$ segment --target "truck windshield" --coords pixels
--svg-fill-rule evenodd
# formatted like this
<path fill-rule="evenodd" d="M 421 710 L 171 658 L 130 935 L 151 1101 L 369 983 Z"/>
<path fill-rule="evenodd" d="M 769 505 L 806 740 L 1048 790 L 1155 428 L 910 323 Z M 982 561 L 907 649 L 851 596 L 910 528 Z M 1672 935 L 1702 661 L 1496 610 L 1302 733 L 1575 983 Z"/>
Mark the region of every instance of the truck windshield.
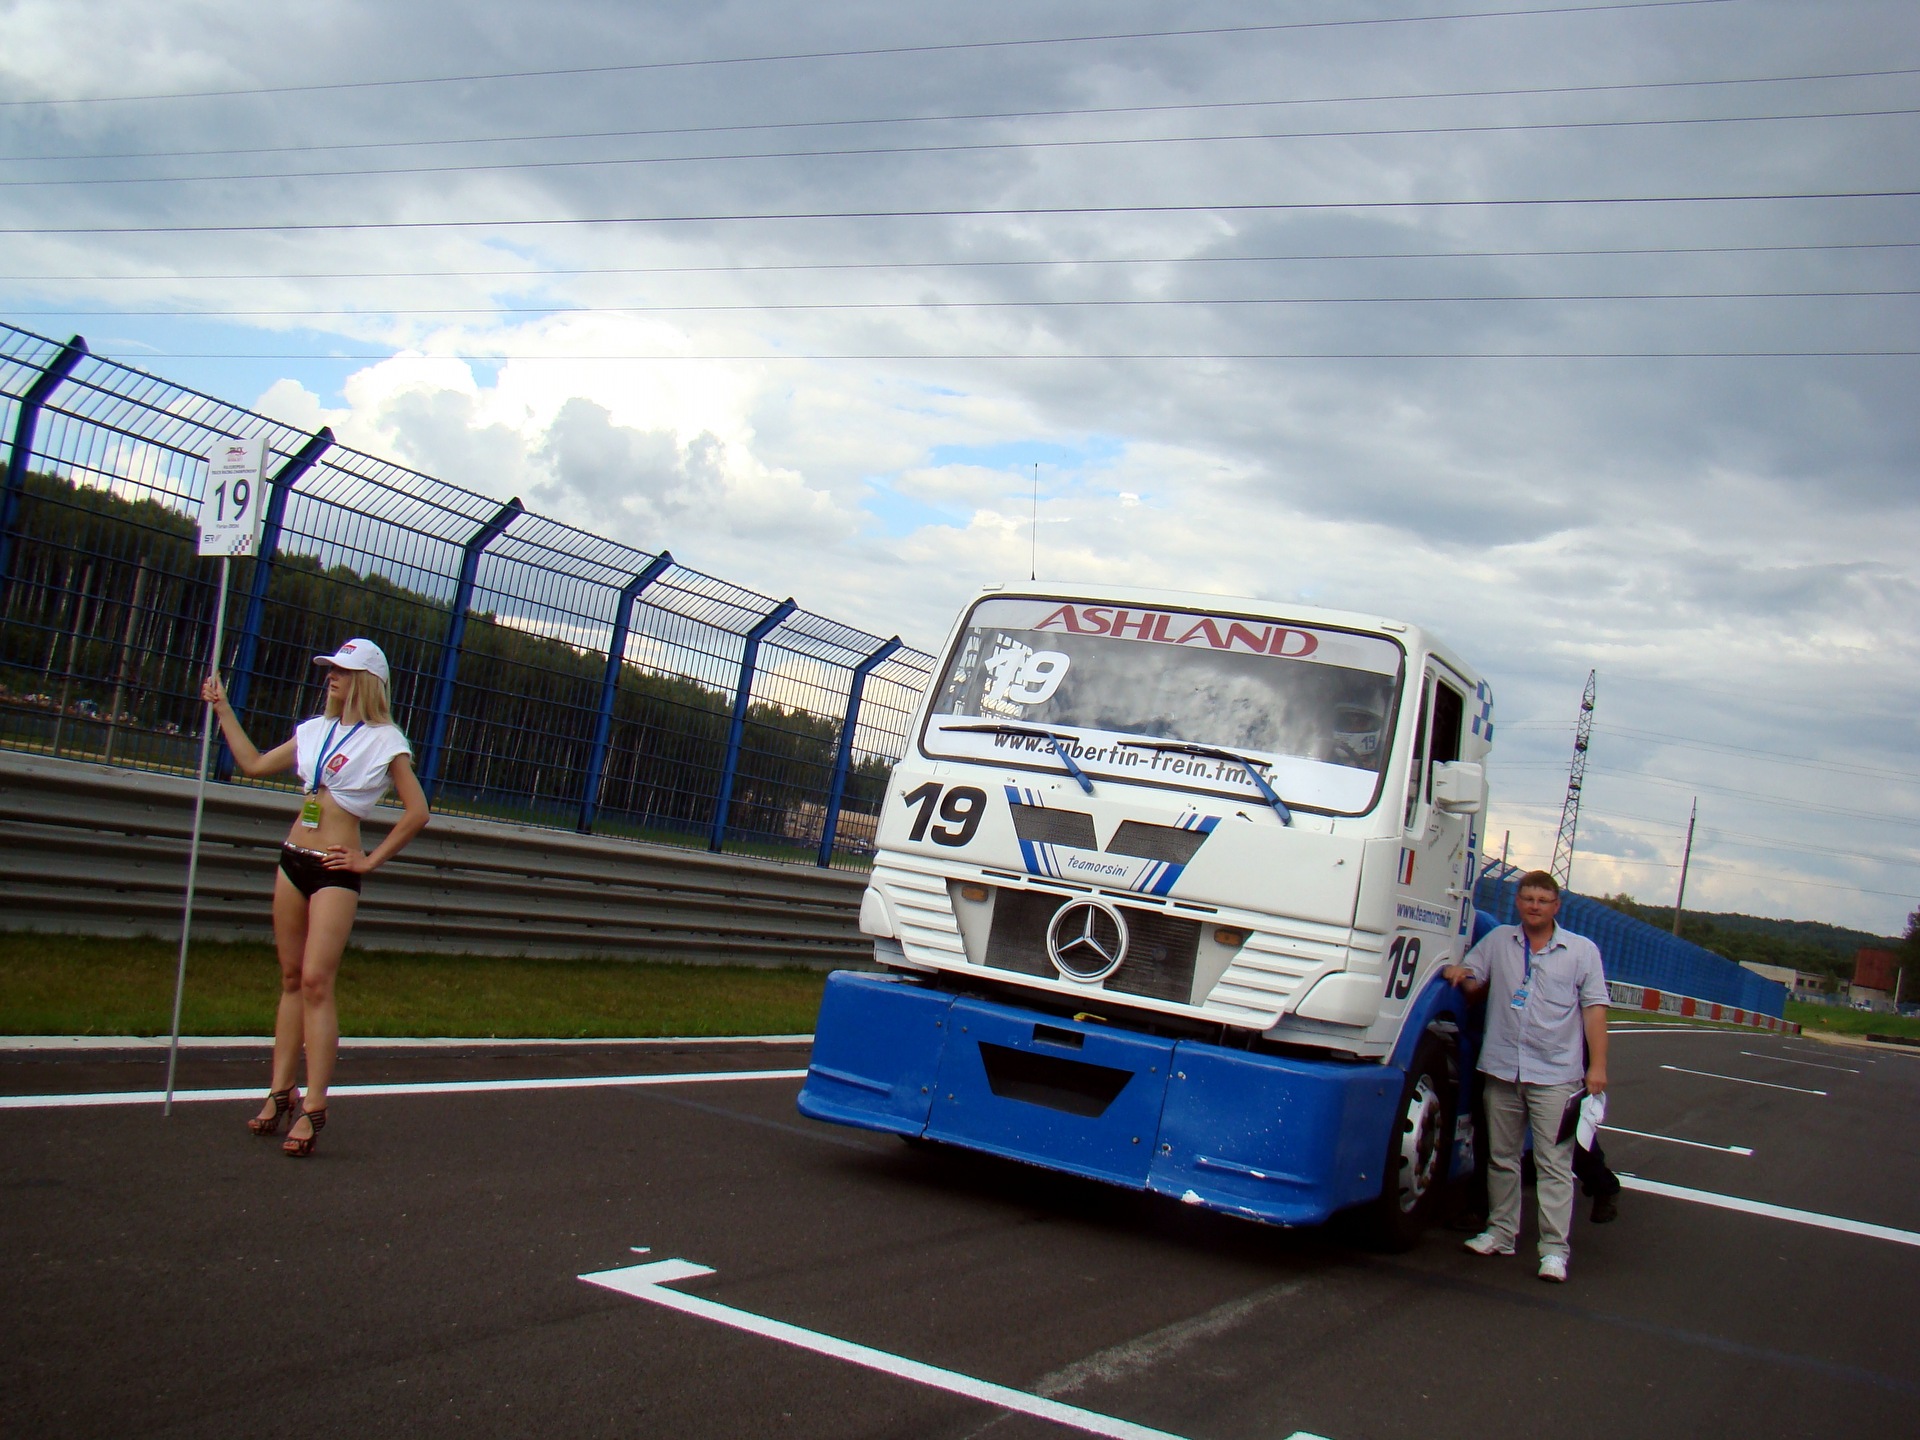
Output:
<path fill-rule="evenodd" d="M 1056 742 L 1090 775 L 1264 802 L 1242 765 L 1225 759 L 1124 745 L 1139 737 L 1232 749 L 1256 765 L 1286 805 L 1355 816 L 1373 808 L 1386 762 L 1403 664 L 1401 648 L 1386 637 L 1243 616 L 1006 597 L 977 602 L 948 657 L 920 744 L 927 755 L 1057 770 Z M 1056 741 L 1018 732 L 1022 725 L 1056 732 Z"/>

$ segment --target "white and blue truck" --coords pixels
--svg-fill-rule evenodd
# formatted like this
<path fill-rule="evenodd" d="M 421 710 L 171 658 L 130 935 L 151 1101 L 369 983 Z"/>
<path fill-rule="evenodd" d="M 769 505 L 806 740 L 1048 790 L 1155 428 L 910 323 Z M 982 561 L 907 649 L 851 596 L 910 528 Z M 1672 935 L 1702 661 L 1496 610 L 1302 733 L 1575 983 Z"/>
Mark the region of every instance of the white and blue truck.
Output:
<path fill-rule="evenodd" d="M 1028 586 L 987 589 L 960 614 L 888 786 L 859 925 L 873 940 L 877 970 L 830 977 L 798 1106 L 809 1117 L 995 1154 L 1278 1225 L 1310 1225 L 1363 1206 L 1387 1243 L 1412 1243 L 1471 1148 L 1464 1094 L 1476 1032 L 1464 996 L 1438 976 L 1468 945 L 1492 725 L 1492 691 L 1473 669 L 1418 625 L 1331 610 L 1127 588 Z"/>

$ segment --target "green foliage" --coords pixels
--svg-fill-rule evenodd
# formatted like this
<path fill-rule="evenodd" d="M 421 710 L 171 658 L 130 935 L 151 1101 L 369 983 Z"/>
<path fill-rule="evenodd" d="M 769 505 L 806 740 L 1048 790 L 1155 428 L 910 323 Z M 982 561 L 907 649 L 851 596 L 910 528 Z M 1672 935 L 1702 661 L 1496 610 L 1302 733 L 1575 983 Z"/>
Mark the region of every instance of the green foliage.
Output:
<path fill-rule="evenodd" d="M 1854 972 L 1855 953 L 1860 947 L 1890 948 L 1900 942 L 1820 922 L 1781 920 L 1743 915 L 1685 911 L 1681 918 L 1681 937 L 1736 962 L 1769 964 L 1850 980 Z M 1597 897 L 1599 902 L 1664 930 L 1672 930 L 1673 907 L 1642 904 L 1627 894 Z"/>
<path fill-rule="evenodd" d="M 0 717 L 10 740 L 85 754 L 119 743 L 122 760 L 171 767 L 190 763 L 185 737 L 198 731 L 198 675 L 211 641 L 216 571 L 195 556 L 193 520 L 163 504 L 42 474 L 28 474 L 0 647 Z M 265 749 L 323 703 L 320 673 L 310 662 L 352 634 L 375 639 L 393 663 L 395 716 L 423 755 L 453 613 L 429 588 L 445 589 L 446 547 L 384 524 L 377 554 L 363 554 L 368 525 L 335 508 L 315 528 L 337 537 L 318 554 L 281 551 L 271 569 L 243 723 Z M 606 670 L 604 652 L 532 630 L 496 614 L 473 612 L 467 619 L 439 765 L 436 806 L 571 825 L 588 772 Z M 651 668 L 624 662 L 619 670 L 596 810 L 610 825 L 703 838 L 718 791 L 732 711 L 731 693 L 674 670 L 709 663 L 683 640 L 657 637 L 643 641 L 660 660 Z M 804 843 L 826 798 L 840 722 L 799 708 L 755 701 L 747 710 L 729 827 L 763 843 Z M 844 803 L 849 812 L 877 812 L 891 766 L 867 756 L 850 773 Z M 234 562 L 226 624 L 230 635 L 242 621 L 256 561 Z"/>

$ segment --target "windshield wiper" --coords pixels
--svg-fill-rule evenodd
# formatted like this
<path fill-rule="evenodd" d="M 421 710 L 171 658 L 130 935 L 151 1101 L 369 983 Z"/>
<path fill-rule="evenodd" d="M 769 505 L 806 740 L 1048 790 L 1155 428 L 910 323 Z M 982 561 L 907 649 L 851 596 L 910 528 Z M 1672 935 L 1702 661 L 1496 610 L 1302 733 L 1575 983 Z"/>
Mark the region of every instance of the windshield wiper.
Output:
<path fill-rule="evenodd" d="M 1176 753 L 1225 760 L 1239 765 L 1286 827 L 1292 824 L 1291 811 L 1262 775 L 1250 759 L 1233 751 L 1224 748 L 1180 742 L 1131 740 L 1116 742 L 1123 748 L 1143 748 L 1166 753 Z"/>
<path fill-rule="evenodd" d="M 1094 794 L 1092 782 L 1081 767 L 1076 763 L 1061 744 L 1061 739 L 1078 740 L 1077 736 L 1059 736 L 1049 731 L 1032 727 L 1009 724 L 978 724 L 959 726 L 940 726 L 943 733 L 988 733 L 1042 738 L 1048 741 L 1054 753 L 1086 794 Z"/>

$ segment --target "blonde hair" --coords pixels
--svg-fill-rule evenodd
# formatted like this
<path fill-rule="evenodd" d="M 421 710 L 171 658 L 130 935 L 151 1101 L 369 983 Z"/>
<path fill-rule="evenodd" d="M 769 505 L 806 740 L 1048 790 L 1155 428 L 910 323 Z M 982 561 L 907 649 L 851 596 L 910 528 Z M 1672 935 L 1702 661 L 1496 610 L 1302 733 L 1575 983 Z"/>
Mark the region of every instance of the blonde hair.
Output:
<path fill-rule="evenodd" d="M 388 725 L 393 723 L 386 683 L 369 671 L 332 667 L 342 675 L 344 683 L 339 700 L 329 691 L 324 714 L 327 719 L 339 719 L 345 710 L 352 709 L 365 724 Z"/>

